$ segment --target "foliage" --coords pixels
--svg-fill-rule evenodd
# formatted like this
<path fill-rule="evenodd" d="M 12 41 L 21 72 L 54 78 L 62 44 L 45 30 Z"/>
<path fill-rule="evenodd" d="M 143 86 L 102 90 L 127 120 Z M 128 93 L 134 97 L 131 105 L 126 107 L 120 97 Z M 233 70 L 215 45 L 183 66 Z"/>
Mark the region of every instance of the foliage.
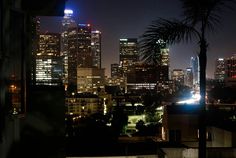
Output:
<path fill-rule="evenodd" d="M 113 129 L 116 134 L 117 135 L 121 135 L 119 134 L 123 133 L 124 128 L 128 123 L 128 116 L 125 112 L 123 108 L 119 108 L 113 112 L 112 121 L 111 119 L 111 124 Z"/>

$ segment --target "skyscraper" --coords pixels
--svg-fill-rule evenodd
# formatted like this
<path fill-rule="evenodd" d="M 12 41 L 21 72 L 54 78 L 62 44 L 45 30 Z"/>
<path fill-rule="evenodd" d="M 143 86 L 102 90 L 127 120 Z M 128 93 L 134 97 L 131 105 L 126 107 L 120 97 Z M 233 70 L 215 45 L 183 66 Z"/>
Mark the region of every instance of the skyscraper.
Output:
<path fill-rule="evenodd" d="M 100 68 L 101 68 L 101 32 L 97 30 L 93 31 L 92 30 L 91 37 L 91 48 L 93 60 L 93 67 Z"/>
<path fill-rule="evenodd" d="M 64 16 L 62 20 L 62 25 L 61 42 L 61 55 L 63 58 L 63 80 L 64 84 L 68 84 L 68 53 L 69 49 L 68 44 L 69 39 L 67 38 L 69 37 L 68 35 L 70 30 L 72 30 L 68 28 L 77 28 L 76 23 L 73 18 L 73 10 L 66 9 L 65 11 L 64 9 Z"/>
<path fill-rule="evenodd" d="M 193 74 L 191 66 L 190 68 L 186 68 L 185 77 L 185 85 L 190 87 L 191 89 L 193 86 Z"/>
<path fill-rule="evenodd" d="M 68 54 L 68 85 L 76 86 L 77 80 L 77 73 L 78 57 L 78 38 L 77 27 L 69 27 L 68 30 L 68 50 L 67 48 Z"/>
<path fill-rule="evenodd" d="M 159 46 L 160 52 L 157 57 L 157 63 L 160 75 L 160 77 L 159 81 L 168 81 L 169 79 L 169 49 L 166 44 L 166 42 L 160 39 L 157 42 L 157 43 Z"/>
<path fill-rule="evenodd" d="M 89 24 L 78 24 L 78 43 L 78 52 L 77 56 L 78 66 L 81 67 L 85 68 L 89 68 L 93 67 L 93 58 L 91 48 L 91 25 Z"/>
<path fill-rule="evenodd" d="M 36 55 L 36 84 L 41 85 L 58 85 L 62 83 L 62 78 L 63 68 L 62 59 L 60 55 L 60 34 L 56 33 L 46 33 L 42 34 L 42 32 L 39 36 L 39 50 Z"/>
<path fill-rule="evenodd" d="M 160 39 L 160 41 L 159 39 L 157 43 L 160 47 L 160 53 L 158 57 L 159 62 L 160 66 L 168 66 L 169 69 L 169 49 L 164 41 Z"/>
<path fill-rule="evenodd" d="M 136 38 L 126 38 L 124 39 L 120 39 L 120 44 L 119 42 L 120 50 L 120 64 L 122 68 L 123 73 L 126 74 L 126 72 L 130 71 L 130 67 L 136 62 L 139 61 L 138 49 L 138 45 L 137 40 Z"/>
<path fill-rule="evenodd" d="M 78 24 L 77 26 L 73 26 L 68 28 L 68 75 L 68 84 L 76 87 L 77 83 L 77 67 L 84 68 L 92 68 L 93 66 L 93 58 L 91 48 L 91 28 L 90 24 Z"/>
<path fill-rule="evenodd" d="M 226 73 L 225 75 L 226 71 L 225 73 L 226 67 L 225 68 L 226 64 L 225 66 L 225 60 L 222 58 L 218 58 L 217 60 L 216 58 L 215 67 L 215 71 L 214 76 L 216 80 L 224 80 L 226 76 L 225 77 Z"/>
<path fill-rule="evenodd" d="M 199 85 L 199 79 L 200 81 L 199 74 L 200 76 L 199 71 L 199 60 L 197 56 L 193 57 L 191 57 L 190 66 L 192 68 L 193 78 L 193 85 Z"/>
<path fill-rule="evenodd" d="M 236 76 L 236 54 L 234 54 L 234 55 L 229 58 L 228 57 L 225 61 L 226 71 L 226 77 L 229 78 L 235 78 Z"/>

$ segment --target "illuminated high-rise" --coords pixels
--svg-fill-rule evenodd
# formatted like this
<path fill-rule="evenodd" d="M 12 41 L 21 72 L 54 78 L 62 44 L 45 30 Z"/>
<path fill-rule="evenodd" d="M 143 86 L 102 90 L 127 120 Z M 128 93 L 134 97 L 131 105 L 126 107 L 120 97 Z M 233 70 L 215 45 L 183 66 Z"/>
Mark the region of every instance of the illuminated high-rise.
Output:
<path fill-rule="evenodd" d="M 225 60 L 226 72 L 226 77 L 229 78 L 236 78 L 236 54 L 234 54 L 234 55 L 230 57 Z"/>
<path fill-rule="evenodd" d="M 60 34 L 54 33 L 46 33 L 44 34 L 40 34 L 39 37 L 39 50 L 36 55 L 36 84 L 39 85 L 58 85 L 62 83 L 62 76 L 63 70 L 62 59 L 60 55 Z"/>
<path fill-rule="evenodd" d="M 127 38 L 123 39 L 120 39 L 119 44 L 120 60 L 120 64 L 122 68 L 123 73 L 126 74 L 129 70 L 130 72 L 130 67 L 136 62 L 139 60 L 138 49 L 138 43 L 136 38 Z"/>
<path fill-rule="evenodd" d="M 91 28 L 90 24 L 79 24 L 75 27 L 69 27 L 68 30 L 68 77 L 68 84 L 71 85 L 76 86 L 77 84 L 77 67 L 84 68 L 92 68 L 93 66 L 93 61 L 91 47 Z"/>
<path fill-rule="evenodd" d="M 190 67 L 188 68 L 186 68 L 185 75 L 185 85 L 191 87 L 192 89 L 193 85 L 193 75 L 192 68 Z"/>
<path fill-rule="evenodd" d="M 223 58 L 218 58 L 217 60 L 216 58 L 215 67 L 215 71 L 214 75 L 216 80 L 224 80 L 226 76 L 224 75 L 226 75 L 225 72 L 226 68 L 225 65 L 226 67 L 225 63 L 225 59 Z"/>
<path fill-rule="evenodd" d="M 190 65 L 192 69 L 193 77 L 193 85 L 199 85 L 200 76 L 198 75 L 200 75 L 199 72 L 200 72 L 199 69 L 199 60 L 197 56 L 195 57 L 191 57 Z"/>
<path fill-rule="evenodd" d="M 158 57 L 159 62 L 158 60 L 158 62 L 160 66 L 167 66 L 169 69 L 169 49 L 164 41 L 160 39 L 160 40 L 157 41 L 158 46 L 159 44 L 160 49 L 160 53 Z"/>
<path fill-rule="evenodd" d="M 168 81 L 169 79 L 169 48 L 167 46 L 166 42 L 164 40 L 160 39 L 159 38 L 156 43 L 158 51 L 157 51 L 155 55 L 155 59 L 152 59 L 157 63 L 153 64 L 158 67 L 160 75 L 159 80 L 160 81 Z"/>
<path fill-rule="evenodd" d="M 101 68 L 101 32 L 97 30 L 93 31 L 92 30 L 91 37 L 91 47 L 93 62 L 93 67 L 100 68 Z"/>
<path fill-rule="evenodd" d="M 77 28 L 75 20 L 73 18 L 73 10 L 67 9 L 65 9 L 64 12 L 64 16 L 62 20 L 62 25 L 61 42 L 61 55 L 63 58 L 63 80 L 64 84 L 68 84 L 68 56 L 69 48 L 68 43 L 69 39 L 69 32 L 71 35 L 71 31 L 72 31 Z"/>
<path fill-rule="evenodd" d="M 78 41 L 77 39 L 78 45 L 78 57 L 77 55 L 78 66 L 81 67 L 85 68 L 89 68 L 93 67 L 93 58 L 91 48 L 91 25 L 89 24 L 78 24 Z"/>

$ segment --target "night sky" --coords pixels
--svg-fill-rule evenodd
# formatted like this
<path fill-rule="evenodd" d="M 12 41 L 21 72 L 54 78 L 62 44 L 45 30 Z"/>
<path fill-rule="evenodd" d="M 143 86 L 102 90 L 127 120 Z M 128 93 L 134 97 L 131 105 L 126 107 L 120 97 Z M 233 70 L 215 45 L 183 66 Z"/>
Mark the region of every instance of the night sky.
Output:
<path fill-rule="evenodd" d="M 110 64 L 119 62 L 119 38 L 136 38 L 142 35 L 142 34 L 150 23 L 159 17 L 164 18 L 180 18 L 181 12 L 181 5 L 178 0 L 67 0 L 67 8 L 74 10 L 74 16 L 77 22 L 82 23 L 90 23 L 94 29 L 100 30 L 102 33 L 102 67 L 106 68 L 107 75 L 110 76 Z M 216 31 L 216 33 L 210 35 L 208 39 L 209 44 L 208 57 L 207 77 L 213 78 L 215 63 L 215 59 L 221 57 L 229 57 L 236 53 L 236 6 L 234 11 L 228 11 L 222 15 L 222 24 Z M 191 56 L 195 56 L 198 51 L 197 41 L 193 41 L 192 43 L 186 43 L 170 46 L 170 69 L 179 68 L 184 69 L 189 66 Z M 41 17 L 41 31 L 60 32 L 61 21 L 61 17 Z"/>

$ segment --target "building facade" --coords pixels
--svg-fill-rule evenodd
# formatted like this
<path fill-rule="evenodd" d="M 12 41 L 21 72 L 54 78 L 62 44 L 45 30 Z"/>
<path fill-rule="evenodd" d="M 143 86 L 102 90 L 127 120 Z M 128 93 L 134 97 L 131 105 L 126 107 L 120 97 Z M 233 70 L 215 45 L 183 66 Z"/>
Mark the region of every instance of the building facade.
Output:
<path fill-rule="evenodd" d="M 65 9 L 64 12 L 64 16 L 62 20 L 62 25 L 61 42 L 61 55 L 63 58 L 63 82 L 66 86 L 68 83 L 68 64 L 69 46 L 69 33 L 72 34 L 70 33 L 72 32 L 68 32 L 73 30 L 69 29 L 70 27 L 74 28 L 78 27 L 76 25 L 76 23 L 73 17 L 73 10 Z"/>
<path fill-rule="evenodd" d="M 122 77 L 122 73 L 121 66 L 119 64 L 115 63 L 113 64 L 111 64 L 111 77 L 113 78 Z"/>
<path fill-rule="evenodd" d="M 59 85 L 62 83 L 63 73 L 63 68 L 62 59 L 60 55 L 60 34 L 56 33 L 48 33 L 42 34 L 42 32 L 39 36 L 39 50 L 36 55 L 36 85 Z"/>
<path fill-rule="evenodd" d="M 78 40 L 77 38 L 78 46 L 77 63 L 79 67 L 88 68 L 94 67 L 93 66 L 93 58 L 91 48 L 91 25 L 89 24 L 78 24 Z"/>
<path fill-rule="evenodd" d="M 220 80 L 223 81 L 224 80 L 226 76 L 225 77 L 226 73 L 225 75 L 226 71 L 225 73 L 226 68 L 225 65 L 226 67 L 225 63 L 225 59 L 223 58 L 218 58 L 217 60 L 216 58 L 215 67 L 215 71 L 214 76 L 216 80 Z"/>
<path fill-rule="evenodd" d="M 88 92 L 96 94 L 98 94 L 98 92 L 104 89 L 105 79 L 105 69 L 91 68 L 80 68 L 78 65 L 77 72 L 77 92 L 81 93 L 84 92 Z"/>
<path fill-rule="evenodd" d="M 235 78 L 236 76 L 236 54 L 230 57 L 225 60 L 225 64 L 226 72 L 225 71 L 226 75 L 226 78 Z"/>
<path fill-rule="evenodd" d="M 193 79 L 193 85 L 199 85 L 199 79 L 200 81 L 199 74 L 200 76 L 199 71 L 200 73 L 199 68 L 199 61 L 198 56 L 194 56 L 196 57 L 191 57 L 190 64 L 191 69 L 192 67 Z"/>
<path fill-rule="evenodd" d="M 119 42 L 119 48 L 120 56 L 119 54 L 120 60 L 120 65 L 122 69 L 122 73 L 125 75 L 126 73 L 130 71 L 130 68 L 134 63 L 139 61 L 138 48 L 138 43 L 136 38 L 126 38 L 124 39 L 120 39 Z"/>
<path fill-rule="evenodd" d="M 186 68 L 185 73 L 185 85 L 192 88 L 193 86 L 193 75 L 192 68 L 190 67 L 188 68 Z"/>
<path fill-rule="evenodd" d="M 163 83 L 163 81 L 169 81 L 168 74 L 168 66 L 159 66 L 150 64 L 136 63 L 131 67 L 129 72 L 127 72 L 127 88 L 129 92 L 129 90 L 148 89 L 155 90 L 157 87 L 157 83 Z"/>
<path fill-rule="evenodd" d="M 171 74 L 171 78 L 175 84 L 185 85 L 184 84 L 184 70 L 180 69 L 173 69 Z"/>
<path fill-rule="evenodd" d="M 91 33 L 91 49 L 92 53 L 93 67 L 100 68 L 101 68 L 101 32 L 97 30 L 93 31 Z"/>

